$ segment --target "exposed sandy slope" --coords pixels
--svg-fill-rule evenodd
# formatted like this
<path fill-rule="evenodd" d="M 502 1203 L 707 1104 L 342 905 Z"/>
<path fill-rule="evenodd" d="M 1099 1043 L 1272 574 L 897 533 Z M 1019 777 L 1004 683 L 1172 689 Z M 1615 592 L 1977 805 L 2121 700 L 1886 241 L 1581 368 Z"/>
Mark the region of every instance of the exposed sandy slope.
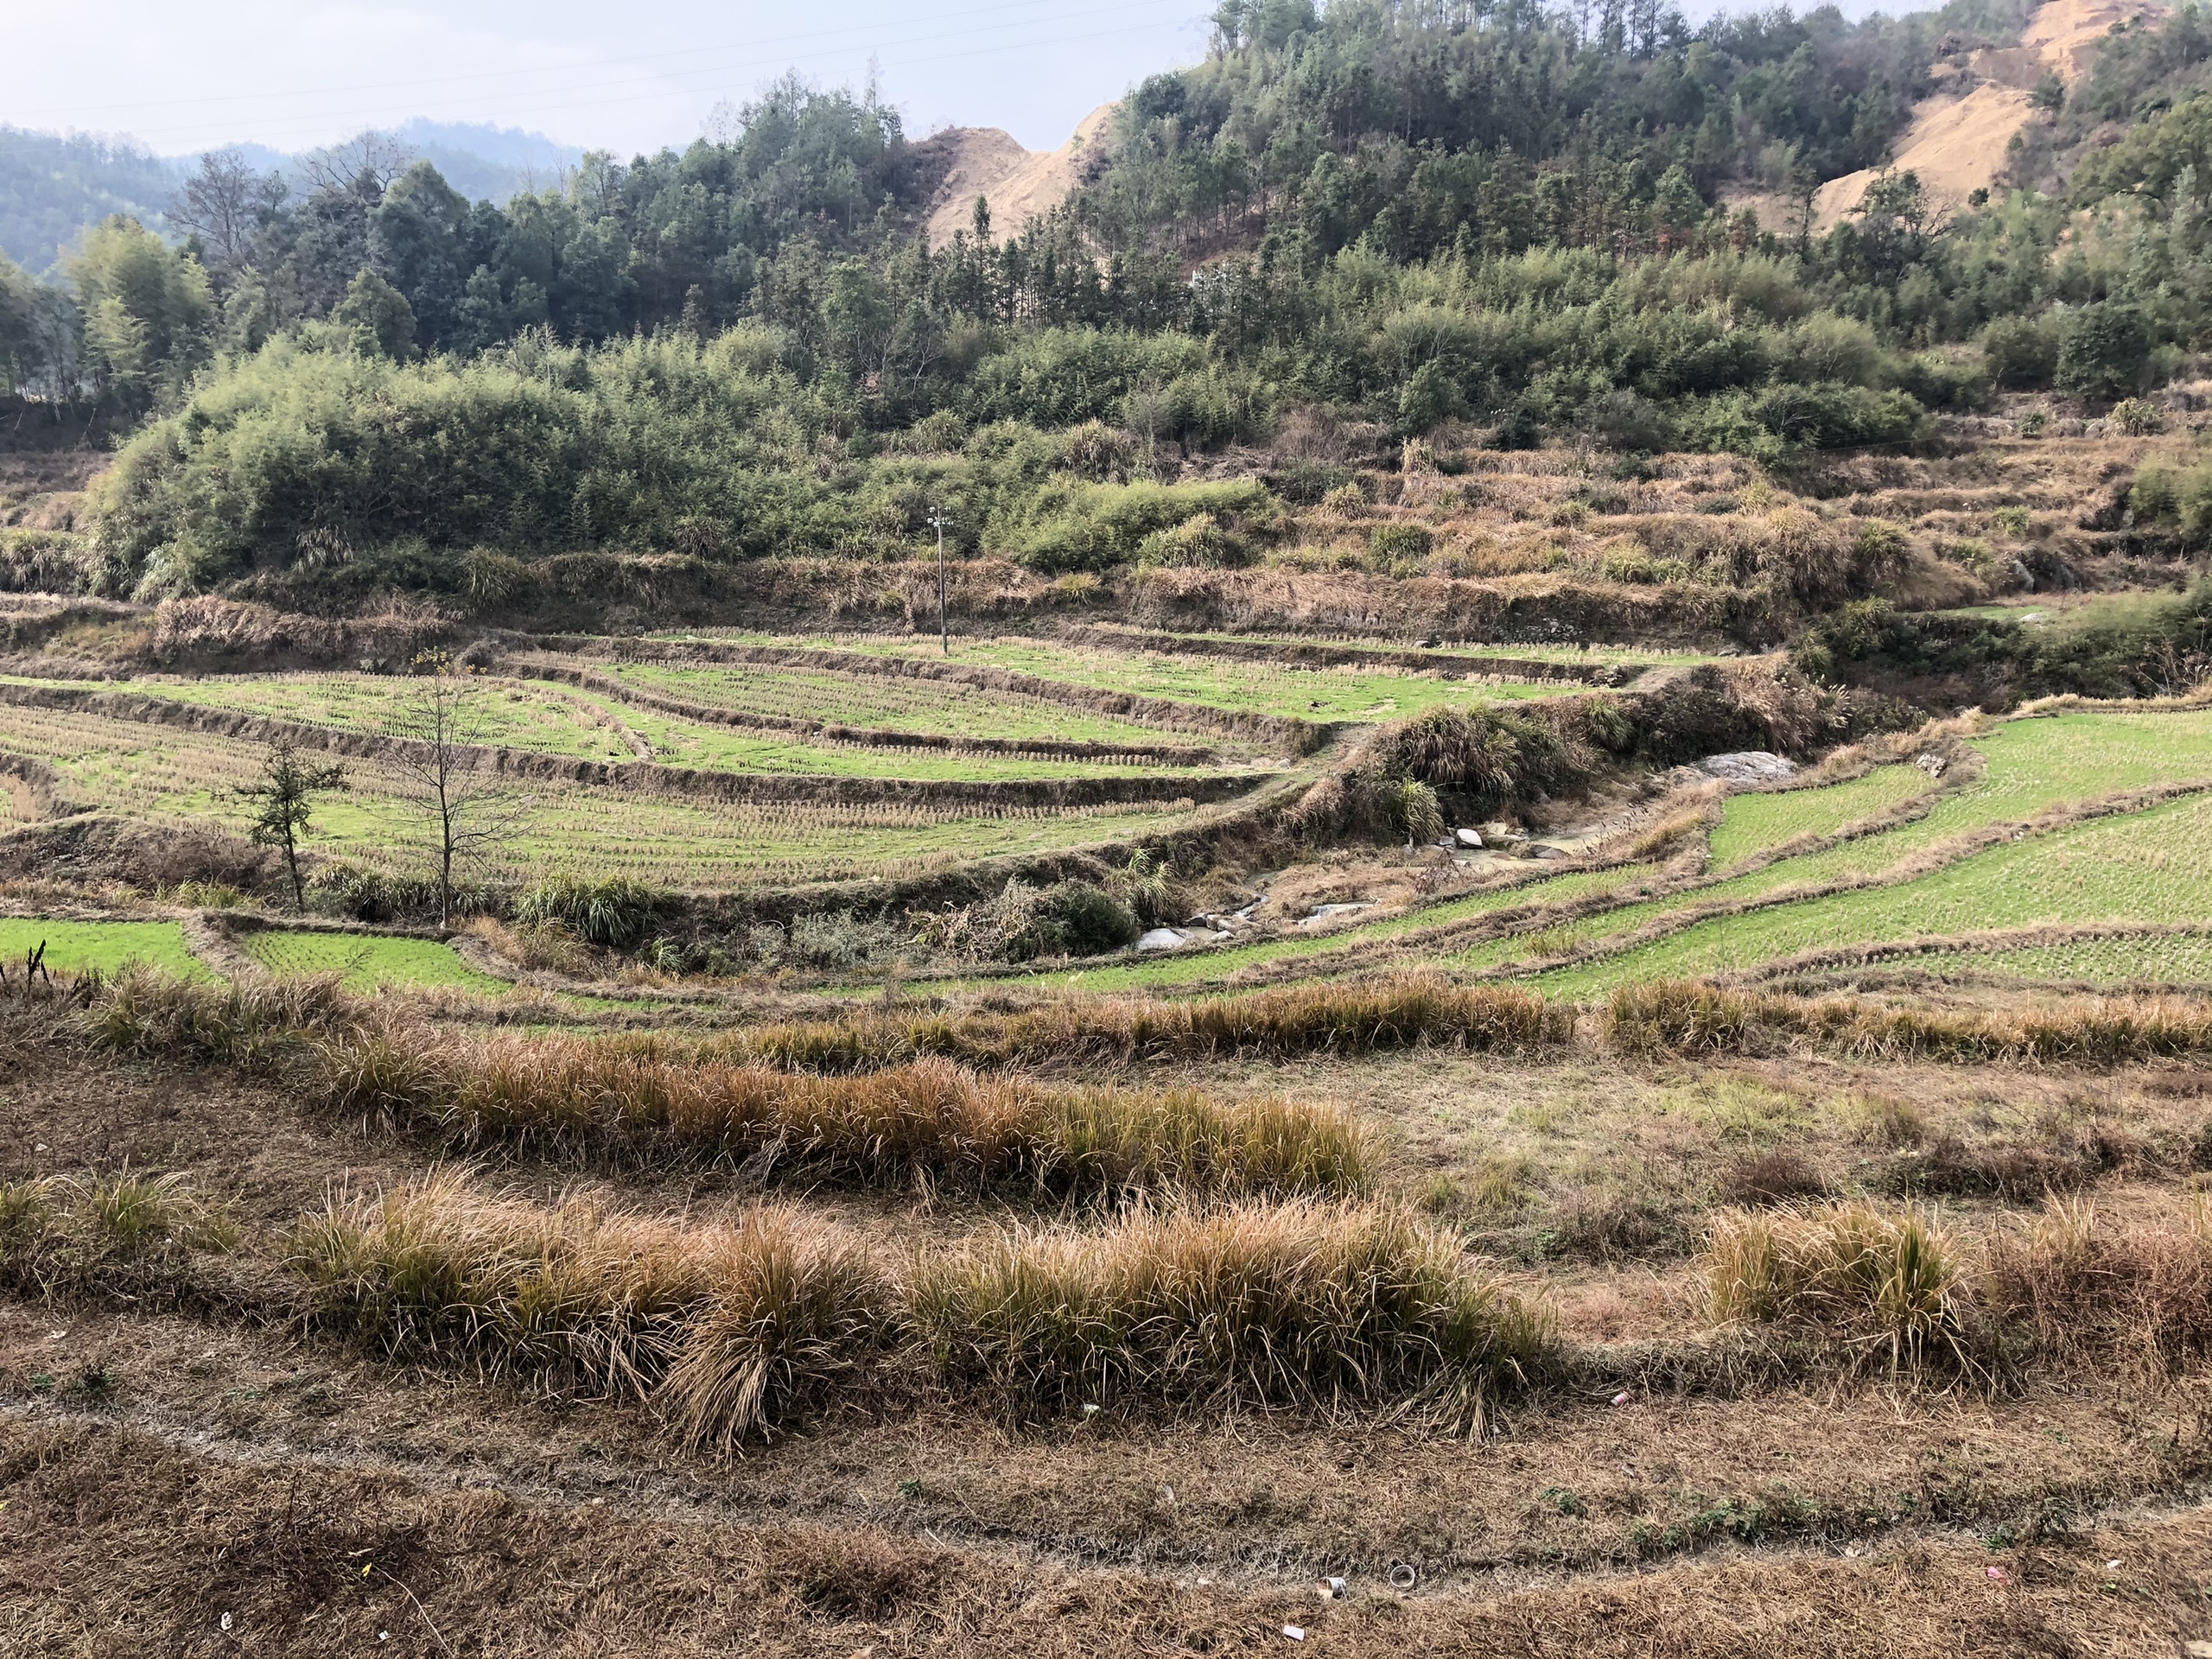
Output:
<path fill-rule="evenodd" d="M 1989 187 L 2005 158 L 2008 143 L 2032 113 L 2027 93 L 2046 73 L 2056 73 L 2069 88 L 2088 73 L 2095 44 L 2115 25 L 2139 16 L 2163 16 L 2169 8 L 2157 0 L 2050 0 L 2030 19 L 2018 48 L 1976 52 L 1970 65 L 1971 88 L 1962 93 L 1945 92 L 1922 101 L 1895 149 L 1895 168 L 1916 172 L 1931 196 L 1942 206 L 1957 206 L 1975 189 Z M 1827 182 L 1815 201 L 1815 230 L 1828 229 L 1855 208 L 1878 171 L 1866 168 Z"/>
<path fill-rule="evenodd" d="M 957 232 L 972 229 L 976 199 L 982 194 L 988 202 L 995 240 L 1017 236 L 1027 220 L 1056 207 L 1081 181 L 1084 166 L 1108 127 L 1116 105 L 1103 105 L 1083 120 L 1067 144 L 1053 151 L 1029 152 L 1007 132 L 995 128 L 954 130 L 942 137 L 954 142 L 953 165 L 931 207 L 926 227 L 931 246 L 943 246 Z"/>

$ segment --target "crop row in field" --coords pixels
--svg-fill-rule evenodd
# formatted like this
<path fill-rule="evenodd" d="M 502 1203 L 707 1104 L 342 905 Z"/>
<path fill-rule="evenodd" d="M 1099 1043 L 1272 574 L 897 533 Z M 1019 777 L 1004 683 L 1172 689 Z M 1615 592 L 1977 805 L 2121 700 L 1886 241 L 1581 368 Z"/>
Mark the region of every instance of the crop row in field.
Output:
<path fill-rule="evenodd" d="M 2204 985 L 2212 982 L 2212 931 L 2081 938 L 2022 946 L 1956 950 L 1916 955 L 1897 965 L 1935 973 L 1968 972 L 2020 979 L 2101 984 Z"/>
<path fill-rule="evenodd" d="M 1415 715 L 1440 705 L 1461 705 L 1557 695 L 1560 684 L 1446 678 L 1430 673 L 1354 664 L 1306 668 L 1106 647 L 1088 643 L 1005 638 L 957 642 L 952 660 L 1081 686 L 1237 712 L 1327 721 L 1375 722 Z M 936 639 L 880 637 L 803 639 L 727 632 L 709 636 L 744 643 L 832 648 L 893 657 L 938 657 Z"/>
<path fill-rule="evenodd" d="M 664 888 L 709 889 L 920 874 L 975 857 L 1086 844 L 1162 829 L 1176 818 L 1175 808 L 1007 809 L 994 813 L 906 805 L 743 804 L 660 796 L 556 780 L 538 780 L 503 789 L 520 814 L 516 831 L 499 849 L 488 873 L 525 882 L 553 868 L 630 876 Z M 61 774 L 71 798 L 100 809 L 168 823 L 194 821 L 242 833 L 249 816 L 235 791 L 257 772 L 263 750 L 251 742 L 81 713 L 0 705 L 0 748 L 45 760 Z M 421 869 L 427 864 L 423 817 L 406 779 L 383 762 L 347 761 L 348 790 L 319 802 L 310 849 L 396 870 Z"/>
<path fill-rule="evenodd" d="M 2193 797 L 2147 810 L 2088 822 L 2040 836 L 2007 842 L 1895 885 L 1855 890 L 1698 922 L 1675 933 L 1600 959 L 1541 974 L 1535 982 L 1548 991 L 1580 997 L 1607 993 L 1618 985 L 1641 980 L 1691 977 L 1751 969 L 1842 943 L 1870 944 L 1995 929 L 2118 921 L 2212 921 L 2212 884 L 2202 880 L 2201 850 L 2212 833 L 2212 799 Z"/>
<path fill-rule="evenodd" d="M 1671 651 L 1624 644 L 1564 645 L 1556 643 L 1427 644 L 1325 634 L 1241 633 L 1224 632 L 1176 632 L 1172 637 L 1198 642 L 1251 643 L 1293 647 L 1320 645 L 1339 651 L 1369 651 L 1382 656 L 1416 648 L 1427 655 L 1465 658 L 1478 673 L 1484 660 L 1532 661 L 1599 667 L 1613 664 L 1627 666 L 1689 665 L 1716 660 L 1707 653 Z"/>
<path fill-rule="evenodd" d="M 669 766 L 749 773 L 991 781 L 1080 778 L 1118 771 L 1111 763 L 883 748 L 750 732 L 633 707 L 587 690 L 557 690 L 536 683 L 486 678 L 470 682 L 457 726 L 461 741 L 613 763 L 649 757 Z M 162 698 L 374 735 L 408 734 L 408 713 L 421 684 L 404 677 L 333 674 L 162 682 L 149 689 Z"/>
<path fill-rule="evenodd" d="M 602 671 L 639 690 L 742 715 L 826 722 L 887 731 L 1007 740 L 1032 739 L 1135 746 L 1189 745 L 1191 735 L 1048 701 L 954 682 L 880 677 L 776 665 L 679 666 L 653 663 L 607 664 Z"/>

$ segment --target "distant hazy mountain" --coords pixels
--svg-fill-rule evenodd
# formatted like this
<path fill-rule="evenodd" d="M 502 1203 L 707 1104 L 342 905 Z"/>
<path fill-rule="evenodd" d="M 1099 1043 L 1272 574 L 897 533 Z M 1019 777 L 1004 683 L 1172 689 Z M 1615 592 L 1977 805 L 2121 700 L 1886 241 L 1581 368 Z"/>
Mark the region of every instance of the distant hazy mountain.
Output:
<path fill-rule="evenodd" d="M 127 137 L 47 133 L 0 124 L 0 251 L 35 274 L 51 275 L 85 228 L 113 213 L 128 213 L 156 230 L 168 230 L 164 208 L 197 162 L 197 156 L 161 157 Z M 523 190 L 556 185 L 584 153 L 537 134 L 484 124 L 438 123 L 417 118 L 392 134 L 416 156 L 429 161 L 465 196 L 502 203 Z M 280 172 L 296 186 L 305 178 L 300 156 L 249 143 L 235 146 L 257 170 Z"/>
<path fill-rule="evenodd" d="M 131 214 L 153 227 L 166 229 L 162 211 L 184 175 L 181 163 L 155 156 L 128 140 L 87 135 L 63 136 L 0 124 L 0 249 L 33 274 L 48 274 L 59 264 L 62 249 L 74 244 L 84 228 L 117 213 Z"/>

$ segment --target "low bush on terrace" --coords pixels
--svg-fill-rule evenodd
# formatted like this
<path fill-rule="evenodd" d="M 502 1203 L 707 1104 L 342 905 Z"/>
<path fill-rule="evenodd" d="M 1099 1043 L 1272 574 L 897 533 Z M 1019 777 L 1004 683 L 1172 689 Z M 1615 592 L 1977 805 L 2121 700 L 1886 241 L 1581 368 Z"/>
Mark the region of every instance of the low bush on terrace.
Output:
<path fill-rule="evenodd" d="M 1467 1276 L 1456 1243 L 1394 1209 L 1305 1204 L 1124 1217 L 1103 1231 L 1007 1232 L 918 1270 L 911 1300 L 915 1326 L 945 1376 L 1061 1409 L 1135 1395 L 1198 1401 L 1221 1406 L 1286 1404 L 1337 1408 L 1422 1400 L 1459 1423 L 1478 1422 L 1486 1395 L 1530 1380 L 1550 1364 L 1557 1343 L 1548 1319 L 1491 1283 Z"/>
<path fill-rule="evenodd" d="M 1457 986 L 1440 976 L 1416 974 L 1364 983 L 1311 983 L 1245 994 L 1184 1000 L 1080 998 L 1011 1014 L 888 1016 L 753 1028 L 731 1043 L 732 1057 L 794 1069 L 852 1072 L 935 1055 L 977 1066 L 1080 1058 L 1133 1061 L 1227 1057 L 1276 1058 L 1427 1046 L 1483 1051 L 1548 1046 L 1571 1037 L 1573 1009 L 1506 985 Z"/>
<path fill-rule="evenodd" d="M 726 1164 L 785 1160 L 840 1178 L 873 1183 L 921 1176 L 1027 1182 L 1052 1192 L 1189 1185 L 1230 1191 L 1319 1192 L 1357 1187 L 1364 1179 L 1373 1155 L 1353 1119 L 1334 1109 L 1276 1101 L 1221 1107 L 1187 1090 L 1159 1093 L 1050 1089 L 980 1077 L 936 1059 L 854 1077 L 795 1075 L 755 1067 L 671 1062 L 644 1045 L 551 1037 L 451 1044 L 420 1032 L 386 1031 L 339 1038 L 321 1048 L 315 1095 L 332 1110 L 373 1114 L 466 1147 L 499 1141 L 654 1162 Z"/>

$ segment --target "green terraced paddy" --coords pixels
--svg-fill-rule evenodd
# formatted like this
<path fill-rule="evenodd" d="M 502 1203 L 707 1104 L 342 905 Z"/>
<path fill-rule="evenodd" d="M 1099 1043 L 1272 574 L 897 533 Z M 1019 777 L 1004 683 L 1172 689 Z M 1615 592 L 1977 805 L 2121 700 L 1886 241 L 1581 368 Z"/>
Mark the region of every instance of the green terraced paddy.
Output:
<path fill-rule="evenodd" d="M 485 995 L 504 995 L 514 989 L 510 982 L 471 968 L 449 945 L 431 939 L 271 929 L 246 936 L 241 945 L 246 954 L 270 974 L 281 977 L 338 973 L 348 991 L 372 992 L 392 987 L 434 988 L 453 987 Z"/>
<path fill-rule="evenodd" d="M 1109 764 L 813 742 L 799 736 L 756 733 L 665 715 L 588 691 L 556 690 L 535 683 L 490 680 L 474 683 L 462 718 L 464 741 L 613 763 L 643 759 L 625 734 L 642 739 L 656 763 L 745 773 L 987 781 L 1032 780 L 1098 775 L 1122 770 Z M 147 683 L 143 690 L 169 700 L 297 721 L 339 730 L 379 735 L 403 729 L 412 687 L 404 677 L 351 675 L 305 675 Z M 1153 768 L 1170 776 L 1190 769 Z"/>
<path fill-rule="evenodd" d="M 525 882 L 554 869 L 631 876 L 661 887 L 715 890 L 930 872 L 967 859 L 1099 842 L 1167 829 L 1184 815 L 1172 809 L 1007 810 L 995 813 L 898 805 L 740 804 L 663 796 L 555 780 L 535 780 L 510 786 L 507 798 L 526 803 L 520 828 L 488 873 Z M 83 713 L 0 705 L 0 748 L 47 760 L 59 771 L 70 798 L 149 821 L 203 823 L 241 835 L 249 817 L 235 791 L 257 773 L 264 750 L 256 743 Z M 346 761 L 351 789 L 318 802 L 309 849 L 397 870 L 422 870 L 428 864 L 419 819 L 409 811 L 406 780 L 373 759 Z"/>
<path fill-rule="evenodd" d="M 1840 893 L 1699 922 L 1681 931 L 1599 960 L 1540 975 L 1533 982 L 1541 988 L 1577 998 L 1603 995 L 1623 982 L 1745 970 L 1823 949 L 1893 943 L 1988 930 L 2120 921 L 2212 921 L 2212 884 L 2202 878 L 2201 852 L 2212 833 L 2212 798 L 2194 797 L 2138 812 L 2099 819 L 1994 848 L 1897 884 Z"/>
<path fill-rule="evenodd" d="M 639 690 L 741 714 L 842 723 L 865 728 L 1007 740 L 1039 739 L 1113 744 L 1187 746 L 1200 741 L 1183 733 L 1095 714 L 1052 702 L 950 682 L 893 679 L 772 665 L 702 667 L 621 662 L 602 665 L 601 671 Z"/>
<path fill-rule="evenodd" d="M 11 976 L 18 971 L 27 953 L 46 943 L 45 965 L 54 971 L 94 969 L 111 973 L 134 963 L 197 980 L 213 977 L 187 945 L 181 925 L 175 922 L 73 920 L 0 918 L 0 962 L 7 963 Z"/>
<path fill-rule="evenodd" d="M 1898 765 L 1875 768 L 1860 778 L 1830 785 L 1730 795 L 1709 842 L 1710 868 L 1720 871 L 1807 834 L 1831 835 L 1933 791 L 1937 783 L 1916 766 Z"/>
<path fill-rule="evenodd" d="M 2073 713 L 2011 721 L 1971 741 L 1987 762 L 1984 777 L 1938 796 L 1924 817 L 1905 824 L 1702 886 L 1693 891 L 1581 918 L 1549 931 L 1536 954 L 1560 955 L 1707 906 L 1751 903 L 1793 887 L 1876 880 L 1959 837 L 1999 823 L 2025 819 L 2053 808 L 2164 784 L 2212 783 L 2212 714 Z M 1491 969 L 1531 956 L 1529 945 L 1510 938 L 1489 941 L 1444 960 L 1455 969 Z"/>
<path fill-rule="evenodd" d="M 1348 665 L 1306 669 L 1204 657 L 1020 639 L 957 641 L 953 661 L 999 668 L 1058 682 L 1224 709 L 1333 721 L 1376 722 L 1421 713 L 1433 708 L 1555 696 L 1580 689 L 1554 682 L 1495 683 L 1395 670 Z M 732 632 L 682 637 L 837 649 L 892 657 L 938 657 L 935 639 L 814 637 L 800 639 Z"/>

